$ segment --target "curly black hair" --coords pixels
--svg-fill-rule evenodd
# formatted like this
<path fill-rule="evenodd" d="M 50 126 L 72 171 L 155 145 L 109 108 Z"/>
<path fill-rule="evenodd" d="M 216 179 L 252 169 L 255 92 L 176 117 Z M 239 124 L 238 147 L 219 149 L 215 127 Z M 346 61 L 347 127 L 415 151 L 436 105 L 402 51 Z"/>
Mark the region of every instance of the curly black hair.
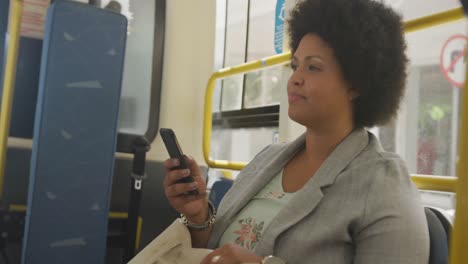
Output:
<path fill-rule="evenodd" d="M 385 124 L 396 115 L 405 89 L 407 60 L 403 25 L 401 16 L 382 3 L 374 0 L 303 0 L 291 11 L 291 15 L 288 21 L 290 42 L 290 48 L 294 54 L 302 38 L 309 33 L 316 34 L 331 47 L 343 73 L 345 79 L 358 96 L 353 102 L 354 124 L 356 128 L 369 127 Z"/>

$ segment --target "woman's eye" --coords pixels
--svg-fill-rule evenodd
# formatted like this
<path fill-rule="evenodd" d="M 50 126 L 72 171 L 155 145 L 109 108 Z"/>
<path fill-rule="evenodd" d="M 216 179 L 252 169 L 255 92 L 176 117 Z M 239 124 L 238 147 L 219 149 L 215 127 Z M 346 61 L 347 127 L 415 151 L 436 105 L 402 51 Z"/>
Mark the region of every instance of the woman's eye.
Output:
<path fill-rule="evenodd" d="M 297 65 L 291 63 L 290 66 L 293 71 L 295 71 L 297 69 Z"/>
<path fill-rule="evenodd" d="M 321 69 L 313 65 L 309 65 L 308 68 L 309 71 L 318 71 Z"/>

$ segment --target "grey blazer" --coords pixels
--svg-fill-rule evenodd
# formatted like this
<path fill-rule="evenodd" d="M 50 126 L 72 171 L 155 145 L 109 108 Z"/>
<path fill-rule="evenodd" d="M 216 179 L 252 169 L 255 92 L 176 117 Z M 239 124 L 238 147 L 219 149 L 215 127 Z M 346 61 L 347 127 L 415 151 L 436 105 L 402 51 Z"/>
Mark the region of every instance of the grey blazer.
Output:
<path fill-rule="evenodd" d="M 301 263 L 348 263 L 363 264 L 390 263 L 427 264 L 429 255 L 429 240 L 427 223 L 417 190 L 411 180 L 403 161 L 395 154 L 384 152 L 377 138 L 363 129 L 354 131 L 343 141 L 337 147 L 308 182 L 291 199 L 266 228 L 254 252 L 260 256 L 275 255 L 285 260 L 288 264 Z M 230 191 L 226 194 L 219 207 L 218 216 L 208 244 L 208 248 L 216 248 L 223 233 L 236 215 L 264 185 L 268 183 L 305 144 L 305 134 L 291 143 L 271 145 L 259 153 L 244 169 L 239 175 Z"/>

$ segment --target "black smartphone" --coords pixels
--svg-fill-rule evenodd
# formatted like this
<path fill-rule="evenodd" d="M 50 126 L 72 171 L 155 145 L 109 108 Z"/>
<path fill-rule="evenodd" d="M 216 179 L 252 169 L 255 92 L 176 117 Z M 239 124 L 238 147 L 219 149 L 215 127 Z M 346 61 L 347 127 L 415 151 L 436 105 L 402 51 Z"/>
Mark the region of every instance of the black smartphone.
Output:
<path fill-rule="evenodd" d="M 173 130 L 169 128 L 160 128 L 159 131 L 165 145 L 169 155 L 172 158 L 179 159 L 180 165 L 172 169 L 174 170 L 189 169 L 187 164 L 183 153 L 181 149 L 176 136 Z M 179 180 L 177 183 L 187 183 L 194 182 L 194 178 L 190 175 Z M 191 195 L 197 195 L 199 190 L 194 190 L 187 193 Z"/>

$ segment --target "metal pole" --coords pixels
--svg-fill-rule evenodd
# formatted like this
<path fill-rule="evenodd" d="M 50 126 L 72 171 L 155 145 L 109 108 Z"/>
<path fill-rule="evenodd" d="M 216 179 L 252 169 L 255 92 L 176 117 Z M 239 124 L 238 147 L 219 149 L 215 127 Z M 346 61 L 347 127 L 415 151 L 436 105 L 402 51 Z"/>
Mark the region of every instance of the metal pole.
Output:
<path fill-rule="evenodd" d="M 0 200 L 2 199 L 6 157 L 7 149 L 7 142 L 9 134 L 10 125 L 13 100 L 17 61 L 19 47 L 20 31 L 21 18 L 23 9 L 23 0 L 10 0 L 10 17 L 8 25 L 9 42 L 8 43 L 8 50 L 4 75 L 3 92 L 0 113 Z"/>
<path fill-rule="evenodd" d="M 450 247 L 450 264 L 462 264 L 468 262 L 468 252 L 466 249 L 468 245 L 468 227 L 466 224 L 468 221 L 468 146 L 468 81 L 468 66 L 465 73 L 465 81 L 463 91 L 463 103 L 461 115 L 461 122 L 459 136 L 460 136 L 458 148 L 459 154 L 459 158 L 457 162 L 457 172 L 458 180 L 456 196 L 456 211 L 454 227 L 452 233 Z M 462 3 L 466 15 L 468 12 L 468 0 L 463 0 Z"/>

